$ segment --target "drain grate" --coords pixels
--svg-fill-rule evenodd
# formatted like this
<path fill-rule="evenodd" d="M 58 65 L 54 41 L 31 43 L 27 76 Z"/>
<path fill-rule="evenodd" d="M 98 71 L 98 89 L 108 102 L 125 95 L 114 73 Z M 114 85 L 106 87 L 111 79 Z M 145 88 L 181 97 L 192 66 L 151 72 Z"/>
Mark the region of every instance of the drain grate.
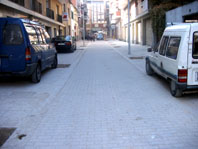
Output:
<path fill-rule="evenodd" d="M 71 64 L 58 64 L 57 68 L 66 68 L 70 67 Z"/>
<path fill-rule="evenodd" d="M 17 128 L 0 128 L 0 148 L 12 134 L 16 129 Z"/>
<path fill-rule="evenodd" d="M 137 56 L 135 57 L 129 57 L 130 59 L 134 60 L 138 59 L 136 60 L 140 59 L 144 59 L 144 56 Z"/>

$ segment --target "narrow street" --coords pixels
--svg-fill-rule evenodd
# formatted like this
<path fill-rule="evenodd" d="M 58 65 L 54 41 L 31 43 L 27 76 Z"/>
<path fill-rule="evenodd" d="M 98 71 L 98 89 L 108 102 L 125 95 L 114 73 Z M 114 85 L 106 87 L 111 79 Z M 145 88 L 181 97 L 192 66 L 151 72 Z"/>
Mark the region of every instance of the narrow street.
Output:
<path fill-rule="evenodd" d="M 42 81 L 38 84 L 33 84 L 23 79 L 7 81 L 0 80 L 0 127 L 17 128 L 1 148 L 5 149 L 34 149 L 38 148 L 55 149 L 131 149 L 198 149 L 198 120 L 197 116 L 198 110 L 198 94 L 188 94 L 180 98 L 175 98 L 171 96 L 169 89 L 169 84 L 157 75 L 151 77 L 146 74 L 144 66 L 145 64 L 145 59 L 131 59 L 127 58 L 127 43 L 114 40 L 104 41 L 89 42 L 86 48 L 81 47 L 74 54 L 58 54 L 59 64 L 72 64 L 67 68 L 58 68 L 54 70 L 48 70 L 42 74 Z M 138 50 L 141 46 L 132 45 L 132 57 L 134 52 Z M 18 136 L 23 134 L 26 135 L 20 140 Z M 145 56 L 146 52 L 140 52 L 140 56 Z"/>

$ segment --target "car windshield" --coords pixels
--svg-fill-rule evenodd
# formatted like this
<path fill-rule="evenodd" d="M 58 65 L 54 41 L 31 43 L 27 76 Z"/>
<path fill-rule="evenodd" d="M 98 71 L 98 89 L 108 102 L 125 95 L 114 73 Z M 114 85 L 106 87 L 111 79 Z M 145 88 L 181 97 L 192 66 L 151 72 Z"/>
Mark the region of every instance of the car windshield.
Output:
<path fill-rule="evenodd" d="M 65 41 L 66 40 L 64 36 L 58 36 L 54 39 L 57 41 Z"/>
<path fill-rule="evenodd" d="M 66 36 L 66 41 L 70 41 L 71 40 L 71 36 Z"/>

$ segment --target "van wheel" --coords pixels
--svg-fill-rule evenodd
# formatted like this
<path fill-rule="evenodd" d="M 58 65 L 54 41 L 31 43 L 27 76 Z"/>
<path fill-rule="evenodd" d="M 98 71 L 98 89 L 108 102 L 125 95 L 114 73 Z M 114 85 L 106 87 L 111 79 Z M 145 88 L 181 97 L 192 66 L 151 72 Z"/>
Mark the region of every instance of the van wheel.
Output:
<path fill-rule="evenodd" d="M 31 77 L 33 83 L 37 83 L 40 82 L 41 78 L 41 68 L 39 64 L 37 64 L 36 68 Z"/>
<path fill-rule="evenodd" d="M 145 65 L 146 69 L 146 73 L 151 76 L 152 74 L 153 76 L 154 72 L 150 65 L 150 64 L 149 60 L 146 60 L 146 67 Z"/>
<path fill-rule="evenodd" d="M 170 85 L 170 89 L 172 96 L 177 97 L 181 97 L 182 95 L 182 90 L 178 88 L 178 86 L 175 81 L 171 80 Z"/>
<path fill-rule="evenodd" d="M 56 54 L 53 62 L 53 63 L 51 67 L 54 69 L 57 68 L 58 62 L 57 56 Z"/>

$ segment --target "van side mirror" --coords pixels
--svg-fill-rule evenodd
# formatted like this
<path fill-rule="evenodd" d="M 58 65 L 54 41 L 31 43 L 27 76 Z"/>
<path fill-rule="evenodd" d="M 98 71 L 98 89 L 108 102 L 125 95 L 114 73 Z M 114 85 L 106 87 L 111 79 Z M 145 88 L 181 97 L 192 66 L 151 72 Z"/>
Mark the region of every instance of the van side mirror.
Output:
<path fill-rule="evenodd" d="M 148 48 L 147 51 L 148 52 L 152 52 L 152 48 Z"/>

